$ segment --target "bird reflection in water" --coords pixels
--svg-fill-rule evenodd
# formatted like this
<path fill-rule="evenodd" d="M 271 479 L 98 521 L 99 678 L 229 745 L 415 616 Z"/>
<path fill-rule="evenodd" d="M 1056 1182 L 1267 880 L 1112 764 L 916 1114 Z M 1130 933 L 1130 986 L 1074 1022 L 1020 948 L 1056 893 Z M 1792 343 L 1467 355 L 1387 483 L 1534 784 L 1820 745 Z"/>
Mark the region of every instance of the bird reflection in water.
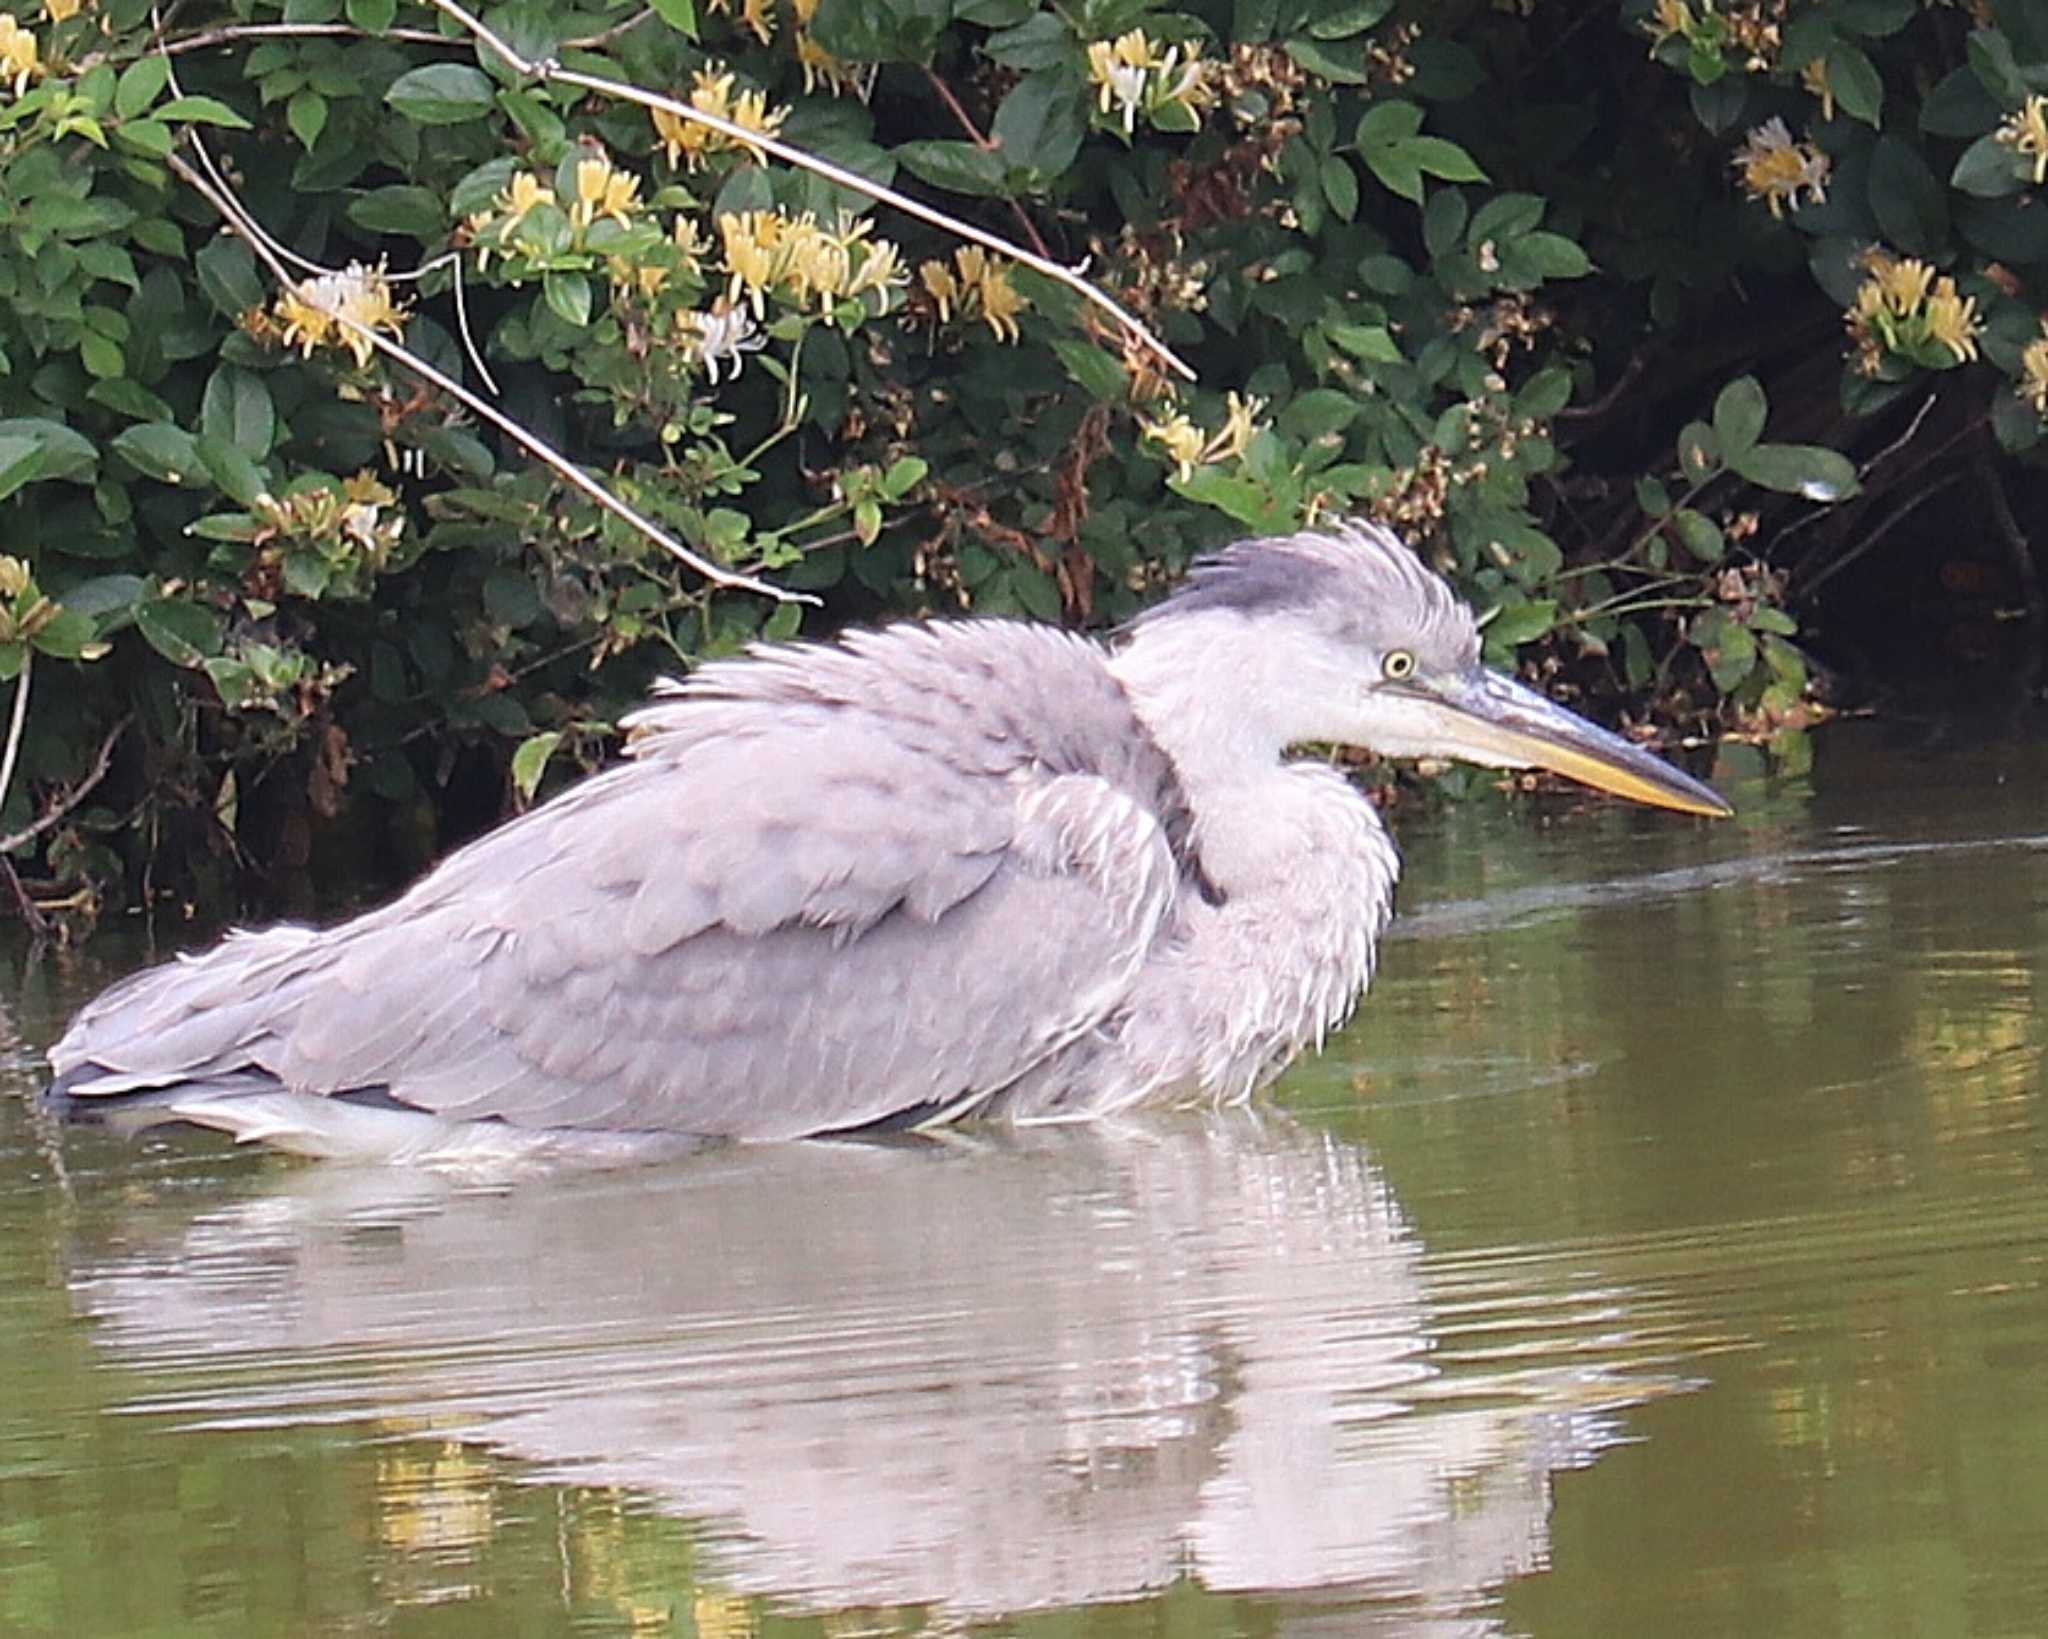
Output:
<path fill-rule="evenodd" d="M 1539 1257 L 1502 1261 L 1478 1284 L 1433 1265 L 1364 1151 L 1282 1117 L 1236 1114 L 911 1140 L 741 1147 L 642 1172 L 531 1178 L 493 1194 L 390 1168 L 303 1169 L 264 1178 L 259 1193 L 195 1213 L 188 1193 L 82 1234 L 69 1285 L 107 1355 L 150 1374 L 129 1407 L 212 1429 L 352 1420 L 425 1430 L 539 1483 L 622 1488 L 649 1509 L 693 1522 L 714 1594 L 773 1596 L 780 1609 L 915 1606 L 963 1621 L 1143 1597 L 1187 1577 L 1213 1595 L 1275 1596 L 1343 1610 L 1354 1634 L 1398 1613 L 1402 1631 L 1489 1632 L 1492 1591 L 1545 1560 L 1551 1475 L 1590 1460 L 1613 1438 L 1619 1409 L 1673 1388 L 1668 1326 L 1651 1345 L 1630 1335 L 1626 1296 Z M 1519 1354 L 1499 1341 L 1519 1320 L 1546 1342 Z"/>

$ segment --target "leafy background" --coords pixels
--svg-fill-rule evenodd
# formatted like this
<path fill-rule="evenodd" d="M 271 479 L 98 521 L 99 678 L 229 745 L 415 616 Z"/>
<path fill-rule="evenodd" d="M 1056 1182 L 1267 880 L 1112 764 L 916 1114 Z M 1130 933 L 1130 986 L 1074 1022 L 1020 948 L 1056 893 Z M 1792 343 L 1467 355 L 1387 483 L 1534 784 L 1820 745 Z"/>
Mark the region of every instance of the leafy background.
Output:
<path fill-rule="evenodd" d="M 1110 627 L 1219 541 L 1355 511 L 1398 526 L 1486 611 L 1489 657 L 1630 719 L 1766 739 L 1795 766 L 1817 714 L 1816 653 L 1848 673 L 1964 672 L 2031 686 L 2042 621 L 2028 517 L 2048 378 L 2040 299 L 2048 255 L 2048 4 L 1842 0 L 1593 4 L 1079 0 L 676 0 L 575 10 L 518 0 L 480 15 L 527 58 L 689 99 L 1088 273 L 1196 368 L 1188 386 L 1062 285 L 828 181 L 608 95 L 508 70 L 442 8 L 393 0 L 256 0 L 171 7 L 158 34 L 145 0 L 53 0 L 0 26 L 0 675 L 30 677 L 0 833 L 31 910 L 74 922 L 155 895 L 210 908 L 337 883 L 398 874 L 617 747 L 616 723 L 654 676 L 759 639 L 904 614 L 1003 614 Z M 814 608 L 714 588 L 392 359 L 322 333 L 179 170 L 208 166 L 270 236 L 365 297 L 363 311 L 709 559 L 816 597 Z"/>

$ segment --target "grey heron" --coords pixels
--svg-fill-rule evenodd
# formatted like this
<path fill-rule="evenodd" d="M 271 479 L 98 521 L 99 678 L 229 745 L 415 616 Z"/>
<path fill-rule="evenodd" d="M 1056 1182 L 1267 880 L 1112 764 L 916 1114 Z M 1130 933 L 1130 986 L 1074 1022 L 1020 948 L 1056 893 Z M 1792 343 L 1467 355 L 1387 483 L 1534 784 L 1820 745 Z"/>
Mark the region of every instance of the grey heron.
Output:
<path fill-rule="evenodd" d="M 631 756 L 454 853 L 395 902 L 334 927 L 273 926 L 130 977 L 86 1006 L 51 1052 L 54 1097 L 65 1109 L 180 1119 L 307 1152 L 439 1158 L 517 1148 L 619 1151 L 684 1139 L 779 1139 L 986 1115 L 1022 1120 L 1092 1117 L 1156 1101 L 1243 1101 L 1344 1020 L 1368 984 L 1392 904 L 1399 856 L 1373 805 L 1327 762 L 1287 756 L 1308 743 L 1556 771 L 1625 797 L 1700 816 L 1731 811 L 1712 789 L 1481 663 L 1478 624 L 1447 584 L 1386 530 L 1358 522 L 1225 548 L 1109 646 L 1054 628 L 997 619 L 898 625 L 707 664 L 629 717 Z"/>

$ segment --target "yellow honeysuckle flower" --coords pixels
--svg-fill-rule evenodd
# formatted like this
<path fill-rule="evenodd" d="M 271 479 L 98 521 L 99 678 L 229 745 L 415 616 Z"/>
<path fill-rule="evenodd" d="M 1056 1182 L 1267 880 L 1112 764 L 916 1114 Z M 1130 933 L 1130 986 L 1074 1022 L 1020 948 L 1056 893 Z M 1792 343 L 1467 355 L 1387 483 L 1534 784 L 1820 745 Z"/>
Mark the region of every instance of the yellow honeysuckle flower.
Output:
<path fill-rule="evenodd" d="M 1144 437 L 1159 445 L 1175 463 L 1178 477 L 1184 480 L 1191 476 L 1200 462 L 1204 441 L 1203 434 L 1185 414 L 1176 412 L 1171 417 L 1155 420 L 1141 420 L 1141 429 Z"/>
<path fill-rule="evenodd" d="M 1916 258 L 1895 258 L 1882 251 L 1873 251 L 1864 258 L 1871 275 L 1870 285 L 1874 287 L 1884 307 L 1902 316 L 1915 312 L 1926 299 L 1934 278 L 1933 266 Z"/>
<path fill-rule="evenodd" d="M 1765 201 L 1773 216 L 1781 219 L 1786 205 L 1798 206 L 1803 191 L 1813 203 L 1825 203 L 1827 178 L 1832 164 L 1828 156 L 1808 142 L 1794 141 L 1782 118 L 1775 117 L 1750 131 L 1731 161 L 1750 197 Z"/>
<path fill-rule="evenodd" d="M 0 80 L 9 83 L 14 95 L 19 96 L 25 91 L 30 80 L 42 72 L 38 44 L 34 35 L 21 28 L 12 13 L 0 13 Z"/>
<path fill-rule="evenodd" d="M 1804 65 L 1800 71 L 1800 80 L 1805 89 L 1821 102 L 1823 120 L 1832 120 L 1835 110 L 1834 94 L 1825 59 L 1816 57 Z"/>
<path fill-rule="evenodd" d="M 979 317 L 987 323 L 998 341 L 1015 343 L 1020 334 L 1016 316 L 1028 308 L 1028 300 L 1011 284 L 1007 265 L 991 257 L 983 248 L 971 244 L 956 251 L 952 268 L 934 259 L 920 264 L 918 278 L 934 302 L 940 324 L 947 323 L 958 313 L 963 318 Z"/>
<path fill-rule="evenodd" d="M 736 0 L 709 0 L 708 8 L 711 13 L 721 15 L 737 15 L 741 23 L 764 45 L 771 43 L 775 32 L 774 0 Z"/>
<path fill-rule="evenodd" d="M 2039 94 L 2030 94 L 2020 108 L 2006 118 L 1995 132 L 1997 142 L 2032 160 L 2032 181 L 2038 186 L 2048 179 L 2048 99 Z"/>
<path fill-rule="evenodd" d="M 402 329 L 404 310 L 392 298 L 383 270 L 352 262 L 345 270 L 300 282 L 277 300 L 276 315 L 283 322 L 285 343 L 298 346 L 308 358 L 317 347 L 328 345 L 348 348 L 360 368 L 367 365 L 375 348 L 364 331 L 385 330 L 397 335 Z"/>
<path fill-rule="evenodd" d="M 2015 389 L 2016 395 L 2030 403 L 2039 416 L 2048 417 L 2048 324 L 2043 325 L 2044 334 L 2033 341 L 2024 349 L 2021 360 L 2021 378 Z"/>
<path fill-rule="evenodd" d="M 954 307 L 962 293 L 959 284 L 944 262 L 936 260 L 928 260 L 920 264 L 918 272 L 920 280 L 927 292 L 933 297 L 941 324 L 949 321 Z"/>
<path fill-rule="evenodd" d="M 769 109 L 765 92 L 751 89 L 735 93 L 736 75 L 716 66 L 696 71 L 689 107 L 766 137 L 776 137 L 788 115 L 788 109 Z M 758 146 L 667 109 L 653 109 L 650 118 L 672 166 L 695 166 L 711 153 L 740 148 L 758 160 L 766 156 Z"/>
<path fill-rule="evenodd" d="M 589 228 L 600 218 L 609 218 L 622 227 L 630 226 L 632 215 L 642 208 L 638 197 L 639 179 L 637 175 L 617 169 L 606 155 L 600 153 L 577 162 L 575 173 L 577 201 L 570 213 L 572 221 L 580 228 Z"/>
<path fill-rule="evenodd" d="M 1953 353 L 1958 363 L 1973 361 L 1978 357 L 1977 339 L 1983 330 L 1976 311 L 1976 298 L 1959 296 L 1954 280 L 1944 276 L 1936 284 L 1932 295 L 1927 299 L 1925 316 L 1928 336 Z"/>

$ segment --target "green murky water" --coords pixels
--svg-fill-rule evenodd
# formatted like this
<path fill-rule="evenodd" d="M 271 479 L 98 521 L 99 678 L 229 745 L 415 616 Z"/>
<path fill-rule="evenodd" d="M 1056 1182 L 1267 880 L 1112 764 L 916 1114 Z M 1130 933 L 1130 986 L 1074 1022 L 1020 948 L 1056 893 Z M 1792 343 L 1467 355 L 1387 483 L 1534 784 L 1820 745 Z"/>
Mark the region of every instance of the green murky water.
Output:
<path fill-rule="evenodd" d="M 0 1634 L 66 1634 L 987 1633 L 1141 1635 L 2043 1634 L 2048 1624 L 2048 755 L 2031 746 L 1899 748 L 1858 729 L 1823 738 L 1812 776 L 1781 780 L 1723 763 L 1742 820 L 1716 827 L 1609 809 L 1469 810 L 1407 824 L 1406 918 L 1360 1022 L 1261 1116 L 904 1145 L 768 1147 L 645 1172 L 464 1193 L 416 1177 L 287 1163 L 194 1135 L 137 1147 L 85 1132 L 54 1148 L 17 1096 L 64 1012 L 130 958 L 106 939 L 75 961 L 9 959 L 13 1051 L 0 1111 Z"/>

